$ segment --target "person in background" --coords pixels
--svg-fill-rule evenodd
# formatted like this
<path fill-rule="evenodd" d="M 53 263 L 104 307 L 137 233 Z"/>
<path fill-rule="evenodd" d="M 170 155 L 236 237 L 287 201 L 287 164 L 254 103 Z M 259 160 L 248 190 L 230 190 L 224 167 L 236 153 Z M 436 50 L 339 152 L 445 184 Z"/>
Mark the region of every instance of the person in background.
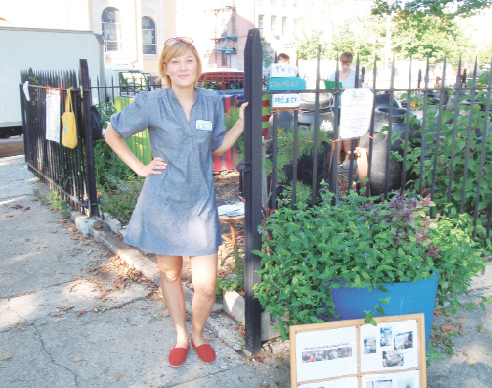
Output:
<path fill-rule="evenodd" d="M 290 65 L 293 69 L 296 76 L 298 76 L 299 72 L 299 71 L 296 65 L 290 63 L 290 57 L 288 54 L 284 53 L 280 53 L 277 57 L 277 63 L 280 64 L 286 64 Z"/>
<path fill-rule="evenodd" d="M 442 88 L 441 87 L 441 77 L 437 76 L 436 77 L 436 81 L 434 87 L 436 89 Z"/>
<path fill-rule="evenodd" d="M 106 141 L 115 152 L 137 175 L 147 177 L 131 218 L 124 241 L 147 252 L 156 254 L 160 275 L 161 286 L 165 304 L 173 321 L 177 335 L 175 344 L 169 355 L 169 364 L 173 367 L 179 367 L 185 362 L 190 348 L 190 335 L 187 328 L 185 302 L 181 279 L 184 255 L 191 258 L 193 290 L 191 332 L 191 345 L 196 351 L 200 360 L 207 364 L 214 362 L 216 354 L 203 336 L 203 330 L 215 300 L 218 258 L 218 248 L 222 243 L 214 187 L 212 168 L 212 154 L 219 155 L 230 149 L 244 130 L 244 111 L 248 103 L 241 104 L 238 120 L 232 129 L 226 132 L 224 106 L 221 97 L 214 91 L 196 87 L 202 68 L 200 57 L 191 38 L 176 37 L 166 41 L 159 58 L 159 71 L 164 83 L 165 88 L 147 92 L 142 92 L 121 112 L 112 115 L 105 136 Z M 148 165 L 144 165 L 131 151 L 122 139 L 148 129 L 153 159 Z"/>
<path fill-rule="evenodd" d="M 350 52 L 344 52 L 340 55 L 341 69 L 339 72 L 339 80 L 342 84 L 343 89 L 355 88 L 356 76 L 356 71 L 350 69 L 353 59 L 353 54 Z M 345 140 L 342 139 L 342 147 L 339 147 L 338 146 L 338 151 L 337 160 L 340 160 L 340 153 L 343 146 L 344 151 L 345 149 L 345 156 L 344 161 L 340 163 L 344 169 L 349 169 L 350 167 L 351 143 L 351 139 Z M 341 108 L 341 100 L 338 96 L 339 100 L 338 109 L 338 126 L 340 126 Z M 330 75 L 329 80 L 331 81 L 335 81 L 336 71 Z M 354 160 L 353 166 L 356 167 L 356 163 Z"/>

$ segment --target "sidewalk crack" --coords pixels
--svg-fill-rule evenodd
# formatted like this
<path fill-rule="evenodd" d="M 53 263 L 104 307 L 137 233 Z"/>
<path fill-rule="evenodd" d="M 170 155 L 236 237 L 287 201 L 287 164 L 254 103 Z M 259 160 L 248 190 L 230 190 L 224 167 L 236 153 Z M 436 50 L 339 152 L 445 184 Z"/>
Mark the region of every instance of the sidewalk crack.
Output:
<path fill-rule="evenodd" d="M 79 386 L 77 378 L 78 377 L 76 373 L 69 368 L 56 362 L 53 357 L 51 353 L 47 350 L 42 336 L 35 322 L 34 321 L 33 326 L 37 333 L 42 347 L 44 352 L 48 355 L 52 363 L 53 364 L 67 371 L 72 374 L 74 378 L 74 382 L 76 387 L 80 387 Z"/>

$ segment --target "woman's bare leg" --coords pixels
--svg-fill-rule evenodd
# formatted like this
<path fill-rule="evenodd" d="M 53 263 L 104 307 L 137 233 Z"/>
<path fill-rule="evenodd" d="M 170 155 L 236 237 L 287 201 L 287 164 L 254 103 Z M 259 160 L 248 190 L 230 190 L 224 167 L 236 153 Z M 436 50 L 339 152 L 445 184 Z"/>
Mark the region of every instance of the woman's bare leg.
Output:
<path fill-rule="evenodd" d="M 183 260 L 181 256 L 156 255 L 158 262 L 160 273 L 160 278 L 162 291 L 166 307 L 169 312 L 174 324 L 177 334 L 176 347 L 181 348 L 188 348 L 189 344 L 189 334 L 186 325 L 186 312 L 184 295 L 181 280 L 181 276 L 183 265 Z"/>
<path fill-rule="evenodd" d="M 350 161 L 351 149 L 351 141 L 350 139 L 348 140 L 343 140 L 343 147 L 345 151 L 345 158 L 343 163 L 345 164 L 349 162 Z"/>
<path fill-rule="evenodd" d="M 215 299 L 216 284 L 217 278 L 218 254 L 214 254 L 205 256 L 195 256 L 191 257 L 193 289 L 194 293 L 192 303 L 192 338 L 193 342 L 196 347 L 206 343 L 202 334 L 206 322 L 211 312 Z"/>

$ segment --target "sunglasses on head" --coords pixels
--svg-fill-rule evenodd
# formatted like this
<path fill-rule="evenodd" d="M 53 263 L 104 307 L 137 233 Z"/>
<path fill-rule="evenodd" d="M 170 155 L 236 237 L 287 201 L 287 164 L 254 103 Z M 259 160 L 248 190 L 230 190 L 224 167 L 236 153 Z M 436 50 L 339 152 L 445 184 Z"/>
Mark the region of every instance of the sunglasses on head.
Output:
<path fill-rule="evenodd" d="M 183 37 L 174 37 L 176 38 L 171 38 L 166 41 L 164 45 L 165 46 L 171 45 L 179 41 L 186 44 L 191 45 L 193 44 L 193 40 L 191 38 Z"/>

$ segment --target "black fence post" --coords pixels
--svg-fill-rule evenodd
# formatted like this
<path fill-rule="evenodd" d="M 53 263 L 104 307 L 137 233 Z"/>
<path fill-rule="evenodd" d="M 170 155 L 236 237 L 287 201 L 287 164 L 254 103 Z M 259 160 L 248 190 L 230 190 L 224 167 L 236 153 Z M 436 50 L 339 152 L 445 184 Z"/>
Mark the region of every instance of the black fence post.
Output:
<path fill-rule="evenodd" d="M 254 353 L 261 348 L 261 306 L 258 300 L 254 298 L 253 285 L 260 282 L 260 278 L 254 271 L 261 269 L 260 257 L 252 253 L 254 249 L 261 250 L 261 237 L 257 229 L 261 224 L 262 196 L 262 57 L 262 46 L 258 29 L 250 29 L 248 35 L 245 50 L 245 100 L 249 105 L 245 112 L 245 125 L 244 140 L 245 144 L 244 159 L 246 168 L 242 171 L 244 175 L 245 221 L 245 334 L 246 349 Z"/>
<path fill-rule="evenodd" d="M 88 64 L 86 59 L 80 59 L 79 66 L 79 83 L 81 90 L 81 95 L 82 99 L 81 103 L 82 119 L 84 130 L 84 142 L 87 172 L 88 196 L 88 206 L 89 216 L 92 217 L 99 215 L 98 210 L 95 170 L 92 129 L 91 131 L 90 118 L 91 92 L 91 86 L 88 68 Z"/>

